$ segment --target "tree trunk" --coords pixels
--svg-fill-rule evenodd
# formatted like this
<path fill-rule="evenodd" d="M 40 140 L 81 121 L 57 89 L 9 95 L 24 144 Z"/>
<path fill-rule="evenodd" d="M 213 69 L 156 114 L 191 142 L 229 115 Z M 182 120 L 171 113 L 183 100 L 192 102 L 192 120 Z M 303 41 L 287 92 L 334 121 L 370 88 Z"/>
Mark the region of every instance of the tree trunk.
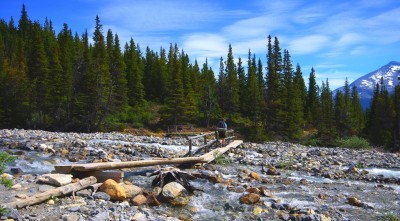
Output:
<path fill-rule="evenodd" d="M 27 198 L 22 200 L 16 201 L 9 203 L 3 204 L 2 207 L 7 208 L 14 208 L 19 209 L 28 206 L 37 204 L 45 201 L 52 197 L 57 197 L 66 195 L 70 193 L 78 191 L 86 188 L 96 183 L 97 181 L 98 180 L 94 177 L 93 176 L 83 179 L 76 183 L 73 183 L 44 192 Z"/>

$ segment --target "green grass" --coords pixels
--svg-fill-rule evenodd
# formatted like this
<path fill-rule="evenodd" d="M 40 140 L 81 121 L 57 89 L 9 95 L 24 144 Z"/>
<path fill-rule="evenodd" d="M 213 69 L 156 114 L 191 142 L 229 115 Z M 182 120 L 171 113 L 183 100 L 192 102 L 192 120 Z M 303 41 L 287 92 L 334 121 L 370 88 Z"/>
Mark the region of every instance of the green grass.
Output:
<path fill-rule="evenodd" d="M 340 147 L 342 147 L 354 149 L 368 149 L 370 148 L 370 144 L 369 143 L 366 139 L 355 136 L 353 136 L 351 137 L 338 139 L 337 142 Z"/>
<path fill-rule="evenodd" d="M 219 165 L 223 165 L 231 162 L 230 161 L 229 159 L 225 157 L 226 156 L 222 154 L 217 151 L 213 153 L 214 158 L 214 162 Z"/>
<path fill-rule="evenodd" d="M 382 221 L 400 221 L 400 217 L 397 215 L 393 213 L 389 212 L 390 213 L 387 213 L 383 216 Z"/>
<path fill-rule="evenodd" d="M 6 164 L 15 160 L 17 158 L 14 156 L 12 156 L 5 152 L 0 152 L 0 175 L 4 173 L 5 168 Z M 13 180 L 9 179 L 8 179 L 5 177 L 1 177 L 0 182 L 0 184 L 4 185 L 5 187 L 10 188 L 13 186 Z"/>

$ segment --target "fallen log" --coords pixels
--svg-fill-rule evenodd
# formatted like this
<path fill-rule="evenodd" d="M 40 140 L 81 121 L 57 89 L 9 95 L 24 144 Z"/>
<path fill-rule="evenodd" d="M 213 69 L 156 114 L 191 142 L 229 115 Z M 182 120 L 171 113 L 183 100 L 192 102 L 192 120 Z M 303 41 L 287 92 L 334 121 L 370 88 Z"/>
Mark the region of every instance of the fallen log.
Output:
<path fill-rule="evenodd" d="M 204 162 L 208 163 L 213 161 L 214 160 L 216 155 L 218 154 L 222 154 L 226 152 L 231 148 L 238 146 L 244 142 L 241 140 L 234 140 L 234 141 L 228 144 L 227 146 L 220 148 L 215 149 L 201 156 L 202 159 L 203 157 L 203 162 Z"/>
<path fill-rule="evenodd" d="M 81 164 L 61 165 L 55 166 L 55 171 L 62 173 L 70 173 L 76 171 L 88 171 L 103 170 L 118 169 L 134 167 L 141 167 L 159 165 L 173 164 L 194 163 L 203 162 L 202 157 L 187 157 L 185 158 L 176 158 L 167 159 L 146 160 L 137 161 L 117 162 L 107 162 L 95 163 Z"/>
<path fill-rule="evenodd" d="M 47 200 L 51 198 L 52 197 L 58 197 L 66 195 L 70 193 L 78 191 L 86 188 L 96 183 L 97 181 L 96 177 L 91 176 L 91 177 L 86 178 L 79 181 L 80 182 L 73 183 L 63 186 L 29 197 L 25 199 L 16 201 L 9 203 L 3 204 L 2 207 L 5 208 L 14 208 L 18 209 L 23 208 L 27 206 L 38 204 Z"/>
<path fill-rule="evenodd" d="M 59 173 L 71 173 L 77 171 L 86 171 L 107 170 L 127 168 L 138 167 L 142 167 L 160 165 L 176 164 L 205 163 L 209 163 L 215 159 L 215 153 L 223 154 L 231 148 L 235 147 L 239 145 L 244 141 L 241 140 L 235 140 L 227 145 L 226 147 L 218 148 L 201 156 L 197 157 L 189 157 L 162 159 L 158 158 L 156 159 L 135 161 L 119 162 L 105 162 L 95 163 L 79 164 L 63 165 L 59 165 L 55 166 L 55 171 Z"/>

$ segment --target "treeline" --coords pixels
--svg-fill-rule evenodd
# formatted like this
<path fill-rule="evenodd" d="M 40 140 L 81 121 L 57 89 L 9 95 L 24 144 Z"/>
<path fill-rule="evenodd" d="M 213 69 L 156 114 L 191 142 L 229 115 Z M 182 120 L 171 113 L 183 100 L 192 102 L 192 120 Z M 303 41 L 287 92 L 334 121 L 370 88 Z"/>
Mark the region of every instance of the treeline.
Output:
<path fill-rule="evenodd" d="M 147 47 L 144 52 L 132 39 L 122 47 L 117 34 L 108 29 L 105 36 L 99 17 L 95 18 L 95 28 L 92 41 L 89 40 L 87 31 L 81 35 L 72 32 L 66 23 L 58 34 L 53 30 L 51 21 L 46 19 L 43 25 L 36 21 L 30 21 L 24 5 L 17 26 L 12 18 L 7 22 L 0 20 L 0 128 L 18 128 L 41 129 L 56 131 L 75 131 L 88 132 L 114 130 L 120 130 L 127 126 L 139 127 L 153 125 L 161 127 L 171 124 L 181 124 L 190 123 L 207 127 L 213 126 L 219 117 L 226 117 L 230 125 L 252 140 L 280 139 L 285 140 L 317 139 L 323 145 L 332 145 L 338 137 L 363 136 L 380 145 L 391 145 L 397 142 L 399 115 L 399 88 L 391 98 L 383 85 L 378 85 L 370 110 L 364 113 L 361 107 L 356 87 L 350 88 L 346 79 L 344 92 L 332 93 L 327 79 L 320 88 L 315 81 L 315 69 L 311 69 L 307 88 L 299 63 L 294 67 L 288 50 L 282 50 L 277 37 L 267 36 L 267 66 L 249 50 L 247 60 L 240 58 L 235 61 L 231 44 L 226 58 L 221 57 L 218 73 L 214 72 L 207 62 L 201 65 L 197 61 L 191 62 L 188 55 L 175 44 L 171 44 L 168 50 L 161 47 L 157 52 Z"/>

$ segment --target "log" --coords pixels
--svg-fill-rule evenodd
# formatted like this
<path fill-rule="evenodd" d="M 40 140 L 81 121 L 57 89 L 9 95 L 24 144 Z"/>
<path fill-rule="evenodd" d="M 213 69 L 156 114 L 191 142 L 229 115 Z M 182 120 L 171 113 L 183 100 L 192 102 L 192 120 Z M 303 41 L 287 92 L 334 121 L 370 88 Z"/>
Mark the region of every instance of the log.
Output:
<path fill-rule="evenodd" d="M 141 167 L 159 165 L 171 164 L 194 163 L 201 162 L 204 160 L 200 157 L 187 157 L 185 158 L 159 159 L 155 160 L 127 161 L 129 162 L 109 162 L 95 163 L 81 164 L 61 165 L 55 166 L 55 170 L 60 173 L 70 173 L 76 171 L 87 171 L 104 170 L 117 169 L 135 167 Z"/>
<path fill-rule="evenodd" d="M 16 201 L 9 203 L 3 204 L 2 207 L 7 208 L 14 208 L 18 209 L 23 208 L 27 206 L 38 204 L 47 200 L 52 197 L 58 197 L 66 195 L 70 193 L 78 191 L 86 188 L 96 183 L 97 181 L 96 177 L 91 176 L 91 177 L 86 178 L 79 181 L 80 182 L 73 183 L 50 190 L 27 198 L 22 200 Z"/>
<path fill-rule="evenodd" d="M 86 171 L 107 170 L 127 168 L 138 167 L 153 166 L 157 165 L 176 164 L 204 163 L 208 163 L 214 160 L 214 156 L 215 152 L 222 154 L 229 150 L 231 148 L 235 147 L 239 145 L 244 142 L 241 140 L 235 140 L 226 146 L 222 148 L 218 148 L 199 157 L 188 157 L 176 158 L 166 159 L 168 158 L 163 159 L 157 158 L 158 159 L 136 161 L 120 162 L 105 162 L 97 163 L 79 164 L 63 165 L 59 165 L 55 166 L 56 172 L 61 173 L 70 173 L 78 171 Z"/>
<path fill-rule="evenodd" d="M 97 181 L 97 182 L 101 183 L 107 180 L 108 179 L 112 179 L 118 183 L 123 182 L 124 172 L 119 170 L 114 170 L 108 171 L 110 170 L 100 171 L 96 171 L 75 171 L 71 172 L 74 178 L 78 178 L 82 179 L 83 178 L 92 176 L 96 177 Z"/>
<path fill-rule="evenodd" d="M 234 141 L 228 144 L 227 146 L 220 148 L 215 149 L 201 156 L 203 158 L 203 162 L 210 163 L 208 162 L 212 162 L 215 158 L 215 154 L 222 154 L 226 152 L 231 148 L 236 147 L 243 143 L 243 141 L 241 140 L 234 140 Z"/>

